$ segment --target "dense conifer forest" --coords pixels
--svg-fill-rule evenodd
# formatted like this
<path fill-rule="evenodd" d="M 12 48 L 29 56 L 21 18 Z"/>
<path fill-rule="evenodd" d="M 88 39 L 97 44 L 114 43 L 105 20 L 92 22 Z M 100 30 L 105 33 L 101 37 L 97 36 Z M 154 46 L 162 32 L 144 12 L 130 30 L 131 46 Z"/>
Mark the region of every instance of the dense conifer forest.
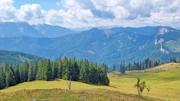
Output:
<path fill-rule="evenodd" d="M 37 63 L 33 62 L 27 62 L 20 64 L 1 64 L 0 67 L 0 89 L 6 88 L 10 86 L 16 85 L 16 84 L 29 81 L 40 80 L 47 80 L 47 81 L 59 79 L 69 80 L 76 81 L 80 81 L 86 83 L 94 84 L 99 85 L 109 85 L 109 80 L 107 76 L 107 71 L 108 67 L 105 65 L 99 65 L 95 63 L 90 62 L 87 60 L 78 60 L 74 58 L 73 59 L 67 58 L 66 57 L 62 59 L 58 59 L 54 61 L 51 61 L 47 59 L 40 59 Z"/>

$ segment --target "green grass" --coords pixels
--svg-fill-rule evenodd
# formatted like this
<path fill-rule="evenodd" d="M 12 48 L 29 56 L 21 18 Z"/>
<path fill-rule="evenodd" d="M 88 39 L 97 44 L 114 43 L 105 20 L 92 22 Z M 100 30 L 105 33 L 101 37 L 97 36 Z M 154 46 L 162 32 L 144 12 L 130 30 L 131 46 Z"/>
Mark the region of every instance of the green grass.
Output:
<path fill-rule="evenodd" d="M 30 100 L 33 98 L 37 98 L 42 99 L 44 98 L 49 100 L 47 101 L 57 101 L 54 99 L 62 98 L 63 100 L 61 101 L 82 101 L 78 99 L 84 96 L 87 100 L 85 101 L 119 101 L 119 98 L 121 98 L 120 101 L 159 101 L 163 100 L 168 101 L 179 101 L 180 99 L 180 64 L 166 64 L 168 65 L 163 65 L 147 71 L 145 72 L 127 72 L 127 74 L 123 75 L 115 74 L 113 73 L 109 74 L 110 82 L 110 86 L 98 86 L 77 82 L 72 81 L 72 90 L 70 91 L 65 90 L 67 89 L 68 81 L 63 80 L 53 81 L 40 81 L 28 82 L 20 84 L 17 85 L 3 90 L 0 90 L 0 101 L 25 101 Z M 143 80 L 145 80 L 147 84 L 151 89 L 150 93 L 145 92 L 143 93 L 143 97 L 139 97 L 138 98 L 136 89 L 134 86 L 136 82 L 136 77 L 140 77 Z"/>
<path fill-rule="evenodd" d="M 22 90 L 14 92 L 9 93 L 5 93 L 1 94 L 0 101 L 32 101 L 32 99 L 37 99 L 38 101 L 44 99 L 45 99 L 48 101 L 162 101 L 153 98 L 145 97 L 140 97 L 136 95 L 129 94 L 125 94 L 118 92 L 103 89 L 83 90 L 71 90 L 71 91 L 59 89 L 45 89 L 41 90 L 39 89 L 37 90 Z"/>
<path fill-rule="evenodd" d="M 134 92 L 131 84 L 134 82 L 136 82 L 136 78 L 139 77 L 143 80 L 145 80 L 148 86 L 149 85 L 151 88 L 151 90 L 149 94 L 144 94 L 145 96 L 149 96 L 158 98 L 166 100 L 175 101 L 179 101 L 180 99 L 180 64 L 167 64 L 155 68 L 147 72 L 133 72 L 127 73 L 127 74 L 116 78 L 116 80 L 115 80 L 111 78 L 112 81 L 118 81 L 119 83 L 116 82 L 118 84 L 115 86 L 121 85 L 121 87 L 119 87 L 119 89 L 123 86 L 126 86 L 130 89 L 124 89 L 122 90 L 124 91 L 120 90 L 125 93 L 127 92 L 131 94 L 135 94 L 135 92 Z M 120 83 L 121 82 L 123 82 L 124 80 L 124 83 Z M 158 72 L 155 71 L 158 70 Z"/>

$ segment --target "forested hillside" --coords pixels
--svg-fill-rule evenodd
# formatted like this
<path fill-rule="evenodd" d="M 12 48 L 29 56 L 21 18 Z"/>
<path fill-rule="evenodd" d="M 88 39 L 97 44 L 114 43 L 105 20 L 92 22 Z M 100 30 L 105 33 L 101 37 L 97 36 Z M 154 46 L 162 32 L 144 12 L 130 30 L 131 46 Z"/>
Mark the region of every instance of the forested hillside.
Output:
<path fill-rule="evenodd" d="M 16 64 L 19 64 L 25 62 L 34 62 L 40 59 L 40 57 L 35 56 L 23 53 L 19 52 L 9 51 L 0 50 L 0 63 Z"/>

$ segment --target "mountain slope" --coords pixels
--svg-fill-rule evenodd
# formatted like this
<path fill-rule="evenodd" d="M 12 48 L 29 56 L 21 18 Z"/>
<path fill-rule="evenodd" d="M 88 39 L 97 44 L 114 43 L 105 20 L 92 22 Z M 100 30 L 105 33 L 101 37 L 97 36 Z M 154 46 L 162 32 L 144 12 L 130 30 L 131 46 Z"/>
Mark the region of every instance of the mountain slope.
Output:
<path fill-rule="evenodd" d="M 0 63 L 11 63 L 9 64 L 13 63 L 11 64 L 15 63 L 19 63 L 17 64 L 24 62 L 28 62 L 26 61 L 30 62 L 34 62 L 38 60 L 40 58 L 32 55 L 30 55 L 18 52 L 7 51 L 1 50 L 0 51 Z"/>
<path fill-rule="evenodd" d="M 57 26 L 53 26 L 44 24 L 40 25 L 29 25 L 28 23 L 20 22 L 15 23 L 11 22 L 0 22 L 0 37 L 2 38 L 7 37 L 5 38 L 14 37 L 20 37 L 24 36 L 29 37 L 39 37 L 37 38 L 42 37 L 56 37 L 63 36 L 74 32 L 72 30 Z"/>
<path fill-rule="evenodd" d="M 44 24 L 42 25 L 37 25 L 31 26 L 35 29 L 45 37 L 53 38 L 54 37 L 58 37 L 70 34 L 75 33 L 75 32 L 69 29 L 57 26 L 53 26 Z"/>
<path fill-rule="evenodd" d="M 105 63 L 111 65 L 115 64 L 118 65 L 121 61 L 124 62 L 126 61 L 131 62 L 141 60 L 148 57 L 165 61 L 172 57 L 176 57 L 180 56 L 180 30 L 175 29 L 168 27 L 157 26 L 159 27 L 152 27 L 130 28 L 122 28 L 100 29 L 95 28 L 75 34 L 69 34 L 64 36 L 53 38 L 48 38 L 40 37 L 42 38 L 23 37 L 0 38 L 0 49 L 3 49 L 15 51 L 19 51 L 53 59 L 58 57 L 63 56 L 75 57 L 83 59 L 87 59 L 101 63 Z"/>
<path fill-rule="evenodd" d="M 1 21 L 0 26 L 0 37 L 18 37 L 22 36 L 37 37 L 42 37 L 42 34 L 40 33 L 29 25 L 30 24 L 24 23 L 16 23 L 6 22 L 2 23 Z"/>

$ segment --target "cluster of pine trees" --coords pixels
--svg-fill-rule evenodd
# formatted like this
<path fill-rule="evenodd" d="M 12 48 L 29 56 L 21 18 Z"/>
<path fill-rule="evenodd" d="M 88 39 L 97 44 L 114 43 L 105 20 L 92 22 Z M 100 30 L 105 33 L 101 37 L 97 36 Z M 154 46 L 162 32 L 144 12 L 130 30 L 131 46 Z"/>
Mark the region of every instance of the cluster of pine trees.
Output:
<path fill-rule="evenodd" d="M 161 64 L 163 64 L 160 60 L 156 60 L 148 58 L 145 59 L 141 61 L 135 62 L 134 62 L 126 64 L 122 62 L 121 63 L 117 68 L 117 66 L 113 66 L 112 71 L 119 71 L 123 74 L 126 72 L 124 71 L 138 70 L 142 70 L 150 68 L 157 66 Z"/>
<path fill-rule="evenodd" d="M 95 84 L 100 85 L 107 85 L 109 84 L 109 80 L 107 76 L 107 71 L 108 67 L 105 65 L 98 65 L 95 63 L 90 62 L 87 60 L 78 60 L 74 58 L 73 59 L 67 58 L 66 57 L 62 59 L 58 59 L 55 61 L 51 61 L 47 59 L 42 59 L 40 60 L 36 63 L 30 63 L 26 62 L 21 64 L 1 64 L 0 67 L 0 89 L 1 89 L 18 84 L 19 83 L 30 81 L 39 80 L 45 80 L 50 81 L 48 80 L 62 79 L 75 81 L 79 81 L 87 83 Z"/>
<path fill-rule="evenodd" d="M 178 58 L 170 58 L 169 62 L 176 63 L 180 63 L 180 57 L 176 57 Z"/>
<path fill-rule="evenodd" d="M 142 70 L 150 68 L 157 66 L 161 64 L 163 64 L 160 60 L 156 60 L 148 58 L 145 59 L 145 60 L 137 62 L 129 63 L 130 64 L 126 65 L 126 69 L 129 70 Z"/>

